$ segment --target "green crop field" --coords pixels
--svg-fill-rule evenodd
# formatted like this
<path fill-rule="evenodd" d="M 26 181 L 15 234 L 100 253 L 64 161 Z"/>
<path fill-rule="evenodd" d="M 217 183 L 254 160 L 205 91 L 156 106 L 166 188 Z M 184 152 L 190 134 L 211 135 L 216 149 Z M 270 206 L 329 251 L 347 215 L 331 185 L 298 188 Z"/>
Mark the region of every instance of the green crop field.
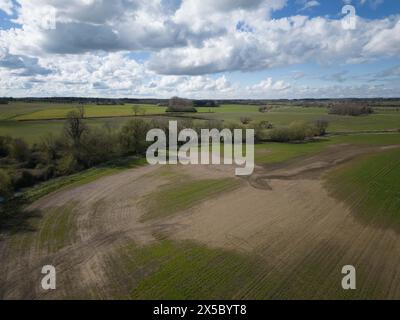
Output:
<path fill-rule="evenodd" d="M 255 146 L 255 159 L 257 164 L 265 164 L 278 163 L 293 159 L 297 157 L 304 156 L 317 153 L 322 151 L 330 145 L 346 144 L 359 145 L 369 145 L 371 146 L 382 145 L 382 146 L 400 144 L 400 133 L 386 133 L 384 134 L 353 134 L 336 136 L 332 136 L 328 138 L 323 138 L 312 142 L 304 143 L 271 143 L 259 144 Z"/>
<path fill-rule="evenodd" d="M 329 173 L 327 177 L 328 185 L 333 194 L 343 200 L 352 208 L 357 212 L 359 216 L 369 221 L 380 224 L 395 226 L 397 230 L 400 226 L 400 149 L 394 149 L 381 154 L 367 156 L 362 159 L 348 163 L 337 169 Z"/>
<path fill-rule="evenodd" d="M 0 120 L 35 120 L 58 119 L 64 119 L 70 111 L 74 110 L 77 105 L 72 104 L 52 103 L 33 103 L 13 102 L 6 105 L 0 105 Z M 164 113 L 166 109 L 165 107 L 161 107 L 154 105 L 135 105 L 131 104 L 121 105 L 89 105 L 85 105 L 85 112 L 87 117 L 110 117 L 133 116 L 134 114 L 133 107 L 138 107 L 138 113 L 142 115 L 145 114 L 155 114 Z"/>
<path fill-rule="evenodd" d="M 185 241 L 177 242 L 164 240 L 158 243 L 143 248 L 132 242 L 125 245 L 108 259 L 107 274 L 109 285 L 118 295 L 118 299 L 154 299 L 158 300 L 169 299 L 175 300 L 200 299 L 220 299 L 225 300 L 236 299 L 314 299 L 319 296 L 325 299 L 357 299 L 369 297 L 380 290 L 378 281 L 374 279 L 375 288 L 364 286 L 357 291 L 345 291 L 335 284 L 341 281 L 340 273 L 334 277 L 330 274 L 336 267 L 335 257 L 331 255 L 321 262 L 320 252 L 314 256 L 306 256 L 302 262 L 302 268 L 289 276 L 282 270 L 276 269 L 260 256 L 232 251 L 210 248 L 191 241 Z M 361 284 L 369 275 L 360 267 L 359 278 Z M 126 283 L 121 291 L 120 283 Z"/>
<path fill-rule="evenodd" d="M 341 116 L 328 114 L 328 108 L 323 108 L 311 107 L 307 108 L 303 107 L 290 107 L 280 106 L 273 108 L 269 113 L 262 113 L 258 112 L 258 107 L 254 106 L 234 106 L 224 105 L 219 108 L 215 108 L 215 114 L 199 115 L 206 119 L 233 121 L 240 121 L 240 117 L 248 117 L 256 122 L 265 120 L 270 122 L 276 126 L 284 126 L 296 121 L 303 121 L 310 122 L 321 119 L 327 120 L 329 124 L 328 132 L 352 132 L 363 131 L 386 130 L 400 129 L 400 112 L 395 109 L 382 111 L 379 110 L 374 114 L 366 116 L 353 117 L 349 116 Z"/>
<path fill-rule="evenodd" d="M 142 219 L 145 221 L 151 219 L 168 216 L 185 209 L 189 208 L 200 201 L 212 196 L 215 196 L 224 191 L 231 190 L 239 186 L 239 182 L 234 179 L 218 179 L 214 180 L 206 179 L 208 180 L 187 181 L 176 184 L 176 181 L 162 188 L 153 194 L 148 195 L 143 201 L 147 206 L 147 210 Z"/>
<path fill-rule="evenodd" d="M 134 110 L 133 112 L 134 105 L 112 106 L 96 106 L 90 105 L 85 107 L 85 117 L 89 118 L 104 117 L 121 117 L 134 116 Z M 32 120 L 55 119 L 65 119 L 68 113 L 74 110 L 73 106 L 58 108 L 59 107 L 52 108 L 48 108 L 20 115 L 13 118 L 14 120 L 23 121 Z M 143 115 L 160 114 L 165 113 L 166 108 L 150 105 L 137 105 L 138 109 L 138 115 Z"/>

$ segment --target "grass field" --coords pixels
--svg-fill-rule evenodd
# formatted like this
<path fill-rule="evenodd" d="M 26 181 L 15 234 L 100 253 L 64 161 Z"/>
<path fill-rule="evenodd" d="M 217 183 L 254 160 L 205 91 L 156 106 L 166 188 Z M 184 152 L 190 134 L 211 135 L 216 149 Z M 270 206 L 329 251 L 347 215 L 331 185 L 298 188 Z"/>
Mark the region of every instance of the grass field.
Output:
<path fill-rule="evenodd" d="M 396 133 L 388 133 L 384 134 L 354 134 L 335 136 L 320 139 L 316 141 L 305 143 L 273 143 L 259 144 L 255 146 L 255 159 L 257 164 L 267 164 L 284 162 L 299 157 L 317 153 L 322 151 L 329 146 L 333 145 L 342 144 L 367 145 L 394 145 L 400 143 L 400 134 Z"/>
<path fill-rule="evenodd" d="M 367 116 L 354 117 L 348 116 L 341 116 L 328 114 L 327 108 L 318 108 L 312 107 L 308 108 L 298 107 L 276 107 L 267 113 L 262 113 L 258 112 L 258 107 L 250 106 L 238 106 L 232 107 L 224 105 L 216 109 L 216 113 L 202 116 L 208 119 L 213 119 L 229 121 L 239 121 L 241 117 L 247 116 L 255 122 L 265 120 L 270 122 L 276 126 L 284 126 L 296 121 L 314 121 L 320 119 L 326 119 L 329 123 L 328 132 L 350 132 L 397 129 L 400 129 L 400 112 L 394 109 L 389 111 L 378 111 L 374 114 Z"/>

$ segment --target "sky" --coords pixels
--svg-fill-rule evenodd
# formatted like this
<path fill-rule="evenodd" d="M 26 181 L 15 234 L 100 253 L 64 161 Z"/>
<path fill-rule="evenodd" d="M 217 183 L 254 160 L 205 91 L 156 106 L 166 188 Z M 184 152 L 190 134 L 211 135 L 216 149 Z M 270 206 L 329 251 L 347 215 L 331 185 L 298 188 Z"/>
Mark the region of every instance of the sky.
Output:
<path fill-rule="evenodd" d="M 283 99 L 369 97 L 400 97 L 400 0 L 150 0 L 0 0 L 0 96 L 26 97 L 61 96 L 155 98 L 168 98 L 175 95 L 195 99 Z"/>

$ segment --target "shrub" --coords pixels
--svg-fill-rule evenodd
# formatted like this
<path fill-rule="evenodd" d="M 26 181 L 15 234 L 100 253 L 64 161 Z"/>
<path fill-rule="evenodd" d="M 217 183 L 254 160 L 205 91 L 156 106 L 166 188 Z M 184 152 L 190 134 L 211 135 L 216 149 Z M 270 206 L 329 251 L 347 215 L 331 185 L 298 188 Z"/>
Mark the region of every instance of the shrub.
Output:
<path fill-rule="evenodd" d="M 247 125 L 251 123 L 252 121 L 253 120 L 249 117 L 241 117 L 240 120 L 243 125 Z"/>
<path fill-rule="evenodd" d="M 9 137 L 5 137 L 1 136 L 0 139 L 0 157 L 7 157 L 10 153 L 11 149 L 11 145 L 12 139 Z"/>
<path fill-rule="evenodd" d="M 268 121 L 264 120 L 262 121 L 257 125 L 262 129 L 271 129 L 273 128 L 273 124 Z"/>
<path fill-rule="evenodd" d="M 345 102 L 347 103 L 336 103 L 329 106 L 329 113 L 331 114 L 344 115 L 355 116 L 372 114 L 374 112 L 372 108 L 365 104 L 355 103 Z"/>
<path fill-rule="evenodd" d="M 275 142 L 286 142 L 290 141 L 290 135 L 289 128 L 285 127 L 280 127 L 272 130 L 269 134 L 269 140 Z"/>
<path fill-rule="evenodd" d="M 255 132 L 255 142 L 259 142 L 268 140 L 268 136 L 269 130 L 273 128 L 273 125 L 268 121 L 264 120 L 260 122 L 256 124 L 255 124 L 254 128 Z"/>
<path fill-rule="evenodd" d="M 270 106 L 262 106 L 260 107 L 259 108 L 259 112 L 264 113 L 266 113 L 272 110 L 274 108 Z"/>
<path fill-rule="evenodd" d="M 57 175 L 59 176 L 72 174 L 81 170 L 82 168 L 80 167 L 76 158 L 73 154 L 66 154 L 61 158 L 57 161 L 56 172 Z"/>
<path fill-rule="evenodd" d="M 53 164 L 62 156 L 63 152 L 67 147 L 65 140 L 61 139 L 61 137 L 57 137 L 57 138 L 50 134 L 44 137 L 39 144 L 38 149 L 42 154 L 43 159 L 46 165 L 47 164 Z"/>
<path fill-rule="evenodd" d="M 302 141 L 306 139 L 307 137 L 311 137 L 314 136 L 313 128 L 309 124 L 302 122 L 294 122 L 289 125 L 289 140 L 292 141 Z"/>
<path fill-rule="evenodd" d="M 117 137 L 110 131 L 99 129 L 91 129 L 88 133 L 84 135 L 81 142 L 81 146 L 78 153 L 78 162 L 87 168 L 106 162 L 110 160 L 117 155 L 118 149 L 118 144 Z"/>
<path fill-rule="evenodd" d="M 316 135 L 320 136 L 324 136 L 326 133 L 327 129 L 329 125 L 329 122 L 327 120 L 323 119 L 319 119 L 314 122 L 314 126 L 316 130 Z"/>
<path fill-rule="evenodd" d="M 29 147 L 26 142 L 21 139 L 14 139 L 11 144 L 11 153 L 10 151 L 12 158 L 13 158 L 20 162 L 28 161 L 30 156 L 30 151 Z"/>
<path fill-rule="evenodd" d="M 313 124 L 306 123 L 302 122 L 294 122 L 287 127 L 282 127 L 271 130 L 269 134 L 269 140 L 275 142 L 284 142 L 299 141 L 303 141 L 309 138 L 312 138 L 320 135 L 320 129 Z"/>
<path fill-rule="evenodd" d="M 24 165 L 25 165 L 25 167 L 33 169 L 34 168 L 38 165 L 41 164 L 45 164 L 46 162 L 46 155 L 40 151 L 34 150 L 36 151 L 31 151 L 31 153 L 28 160 Z"/>
<path fill-rule="evenodd" d="M 0 169 L 0 197 L 4 199 L 6 199 L 11 196 L 12 192 L 12 181 L 8 173 L 4 170 Z"/>
<path fill-rule="evenodd" d="M 38 180 L 30 170 L 23 169 L 15 172 L 13 176 L 13 183 L 16 189 L 18 189 L 30 187 L 34 185 Z"/>
<path fill-rule="evenodd" d="M 135 155 L 140 155 L 145 153 L 148 145 L 146 141 L 146 137 L 147 133 L 150 127 L 149 123 L 141 119 L 133 119 L 123 126 L 119 135 L 119 141 L 122 154 L 128 155 L 132 154 Z"/>
<path fill-rule="evenodd" d="M 39 167 L 34 170 L 34 174 L 37 179 L 41 181 L 46 181 L 56 176 L 56 169 L 55 165 L 50 165 L 43 167 Z"/>

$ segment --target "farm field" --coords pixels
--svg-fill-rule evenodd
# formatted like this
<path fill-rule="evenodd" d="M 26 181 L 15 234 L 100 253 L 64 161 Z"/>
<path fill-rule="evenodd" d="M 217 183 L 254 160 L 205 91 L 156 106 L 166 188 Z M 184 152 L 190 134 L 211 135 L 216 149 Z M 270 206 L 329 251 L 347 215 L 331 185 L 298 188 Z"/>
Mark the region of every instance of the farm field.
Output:
<path fill-rule="evenodd" d="M 278 126 L 301 120 L 329 119 L 328 136 L 302 143 L 265 143 L 256 145 L 255 158 L 257 166 L 251 177 L 235 177 L 232 166 L 148 166 L 143 159 L 130 159 L 117 163 L 110 163 L 75 174 L 48 181 L 21 192 L 29 202 L 23 207 L 13 208 L 15 217 L 0 227 L 0 299 L 400 299 L 400 205 L 399 201 L 400 133 L 393 130 L 400 127 L 400 114 L 396 110 L 384 111 L 368 116 L 354 117 L 328 115 L 326 108 L 281 106 L 266 114 L 261 114 L 255 106 L 224 105 L 209 114 L 206 107 L 195 116 L 206 119 L 239 122 L 241 117 L 248 116 L 256 121 L 267 120 Z M 61 134 L 64 124 L 63 118 L 70 109 L 70 105 L 49 105 L 42 109 L 39 105 L 1 106 L 0 134 L 23 138 L 32 143 L 38 142 L 45 133 Z M 105 126 L 118 127 L 133 117 L 132 106 L 88 106 L 86 123 L 98 127 Z M 53 264 L 58 271 L 57 291 L 44 292 L 37 284 L 41 275 L 38 271 L 43 264 Z M 349 264 L 357 267 L 357 291 L 344 291 L 341 287 L 341 267 Z M 148 116 L 160 107 L 150 106 Z M 49 115 L 58 119 L 50 121 L 42 120 Z"/>
<path fill-rule="evenodd" d="M 400 225 L 400 149 L 396 148 L 392 150 L 389 147 L 386 152 L 376 155 L 368 155 L 356 162 L 351 162 L 342 166 L 331 172 L 328 176 L 328 187 L 330 186 L 334 195 L 348 203 L 360 216 L 366 220 L 376 221 L 384 226 L 393 226 L 397 229 Z"/>
<path fill-rule="evenodd" d="M 246 115 L 254 121 L 259 121 L 266 120 L 278 126 L 287 125 L 295 121 L 314 121 L 318 119 L 324 119 L 330 122 L 329 132 L 349 132 L 366 131 L 379 130 L 396 129 L 399 127 L 400 119 L 400 112 L 396 111 L 378 113 L 365 117 L 355 117 L 331 115 L 328 112 L 326 108 L 310 108 L 312 110 L 307 110 L 308 108 L 294 107 L 279 111 L 275 109 L 268 113 L 261 113 L 254 111 L 247 111 L 248 106 L 244 106 L 241 112 L 223 112 L 223 107 L 220 111 L 210 115 L 204 115 L 203 118 L 209 119 L 231 121 L 236 121 Z"/>
<path fill-rule="evenodd" d="M 296 121 L 307 121 L 311 122 L 320 119 L 329 121 L 328 133 L 361 132 L 391 130 L 400 129 L 400 113 L 395 107 L 390 110 L 377 110 L 375 114 L 368 116 L 355 117 L 330 115 L 327 109 L 322 107 L 310 107 L 276 106 L 268 113 L 259 113 L 259 106 L 239 105 L 223 105 L 217 108 L 198 108 L 198 114 L 182 114 L 183 117 L 210 120 L 219 120 L 231 123 L 238 123 L 242 117 L 248 117 L 256 123 L 265 120 L 276 126 L 284 126 Z M 0 105 L 0 135 L 9 135 L 14 137 L 23 138 L 32 143 L 37 142 L 44 136 L 51 133 L 57 135 L 62 131 L 65 117 L 73 108 L 72 104 L 36 103 L 11 103 L 7 105 Z M 114 127 L 119 127 L 134 116 L 132 105 L 116 106 L 108 106 L 86 105 L 85 110 L 88 124 L 99 127 L 106 125 Z M 153 105 L 140 105 L 138 117 L 149 117 L 157 115 L 174 116 L 165 113 L 166 108 Z M 54 119 L 49 121 L 46 119 Z"/>
<path fill-rule="evenodd" d="M 299 143 L 295 144 L 291 143 L 273 143 L 259 144 L 255 146 L 255 157 L 256 163 L 260 165 L 278 163 L 294 159 L 298 157 L 320 152 L 332 145 L 348 144 L 357 145 L 395 145 L 399 143 L 400 139 L 400 133 L 372 134 L 359 134 L 335 135 L 327 138 L 323 138 L 313 142 L 307 143 Z"/>
<path fill-rule="evenodd" d="M 368 223 L 353 210 L 352 206 L 331 195 L 331 190 L 324 184 L 335 185 L 328 176 L 332 170 L 354 170 L 356 176 L 368 157 L 382 158 L 381 162 L 389 163 L 384 171 L 395 170 L 398 158 L 398 146 L 364 142 L 356 144 L 333 144 L 320 151 L 286 162 L 258 167 L 254 175 L 248 178 L 232 178 L 233 168 L 224 166 L 147 166 L 130 169 L 77 184 L 43 197 L 29 206 L 26 212 L 26 229 L 3 232 L 4 239 L 0 242 L 1 272 L 7 276 L 2 278 L 0 294 L 2 298 L 77 299 L 97 298 L 102 299 L 285 299 L 301 298 L 344 299 L 399 298 L 400 279 L 398 271 L 400 246 L 399 235 L 393 227 L 399 223 L 394 220 L 383 226 L 375 220 Z M 33 271 L 46 260 L 54 263 L 59 271 L 59 287 L 64 289 L 51 293 L 42 292 L 35 284 L 37 275 Z M 358 265 L 358 291 L 344 292 L 340 287 L 341 267 L 346 264 Z M 380 196 L 385 196 L 385 208 L 398 208 L 397 197 L 387 197 L 387 189 L 382 189 Z M 183 190 L 191 190 L 186 197 L 173 196 Z M 169 206 L 170 196 L 175 200 L 176 206 Z M 204 192 L 204 185 L 209 185 L 212 192 Z M 169 208 L 167 214 L 160 214 L 163 207 Z M 386 186 L 397 193 L 392 184 Z"/>
<path fill-rule="evenodd" d="M 106 117 L 119 117 L 134 116 L 133 105 L 115 106 L 85 106 L 85 115 L 87 118 Z M 70 107 L 58 108 L 59 107 L 52 108 L 48 108 L 30 113 L 25 114 L 17 116 L 12 119 L 19 121 L 35 120 L 58 119 L 65 119 L 70 111 L 74 111 L 74 107 L 68 106 Z M 165 113 L 166 108 L 162 107 L 145 105 L 138 105 L 140 115 L 145 115 L 160 114 Z"/>

